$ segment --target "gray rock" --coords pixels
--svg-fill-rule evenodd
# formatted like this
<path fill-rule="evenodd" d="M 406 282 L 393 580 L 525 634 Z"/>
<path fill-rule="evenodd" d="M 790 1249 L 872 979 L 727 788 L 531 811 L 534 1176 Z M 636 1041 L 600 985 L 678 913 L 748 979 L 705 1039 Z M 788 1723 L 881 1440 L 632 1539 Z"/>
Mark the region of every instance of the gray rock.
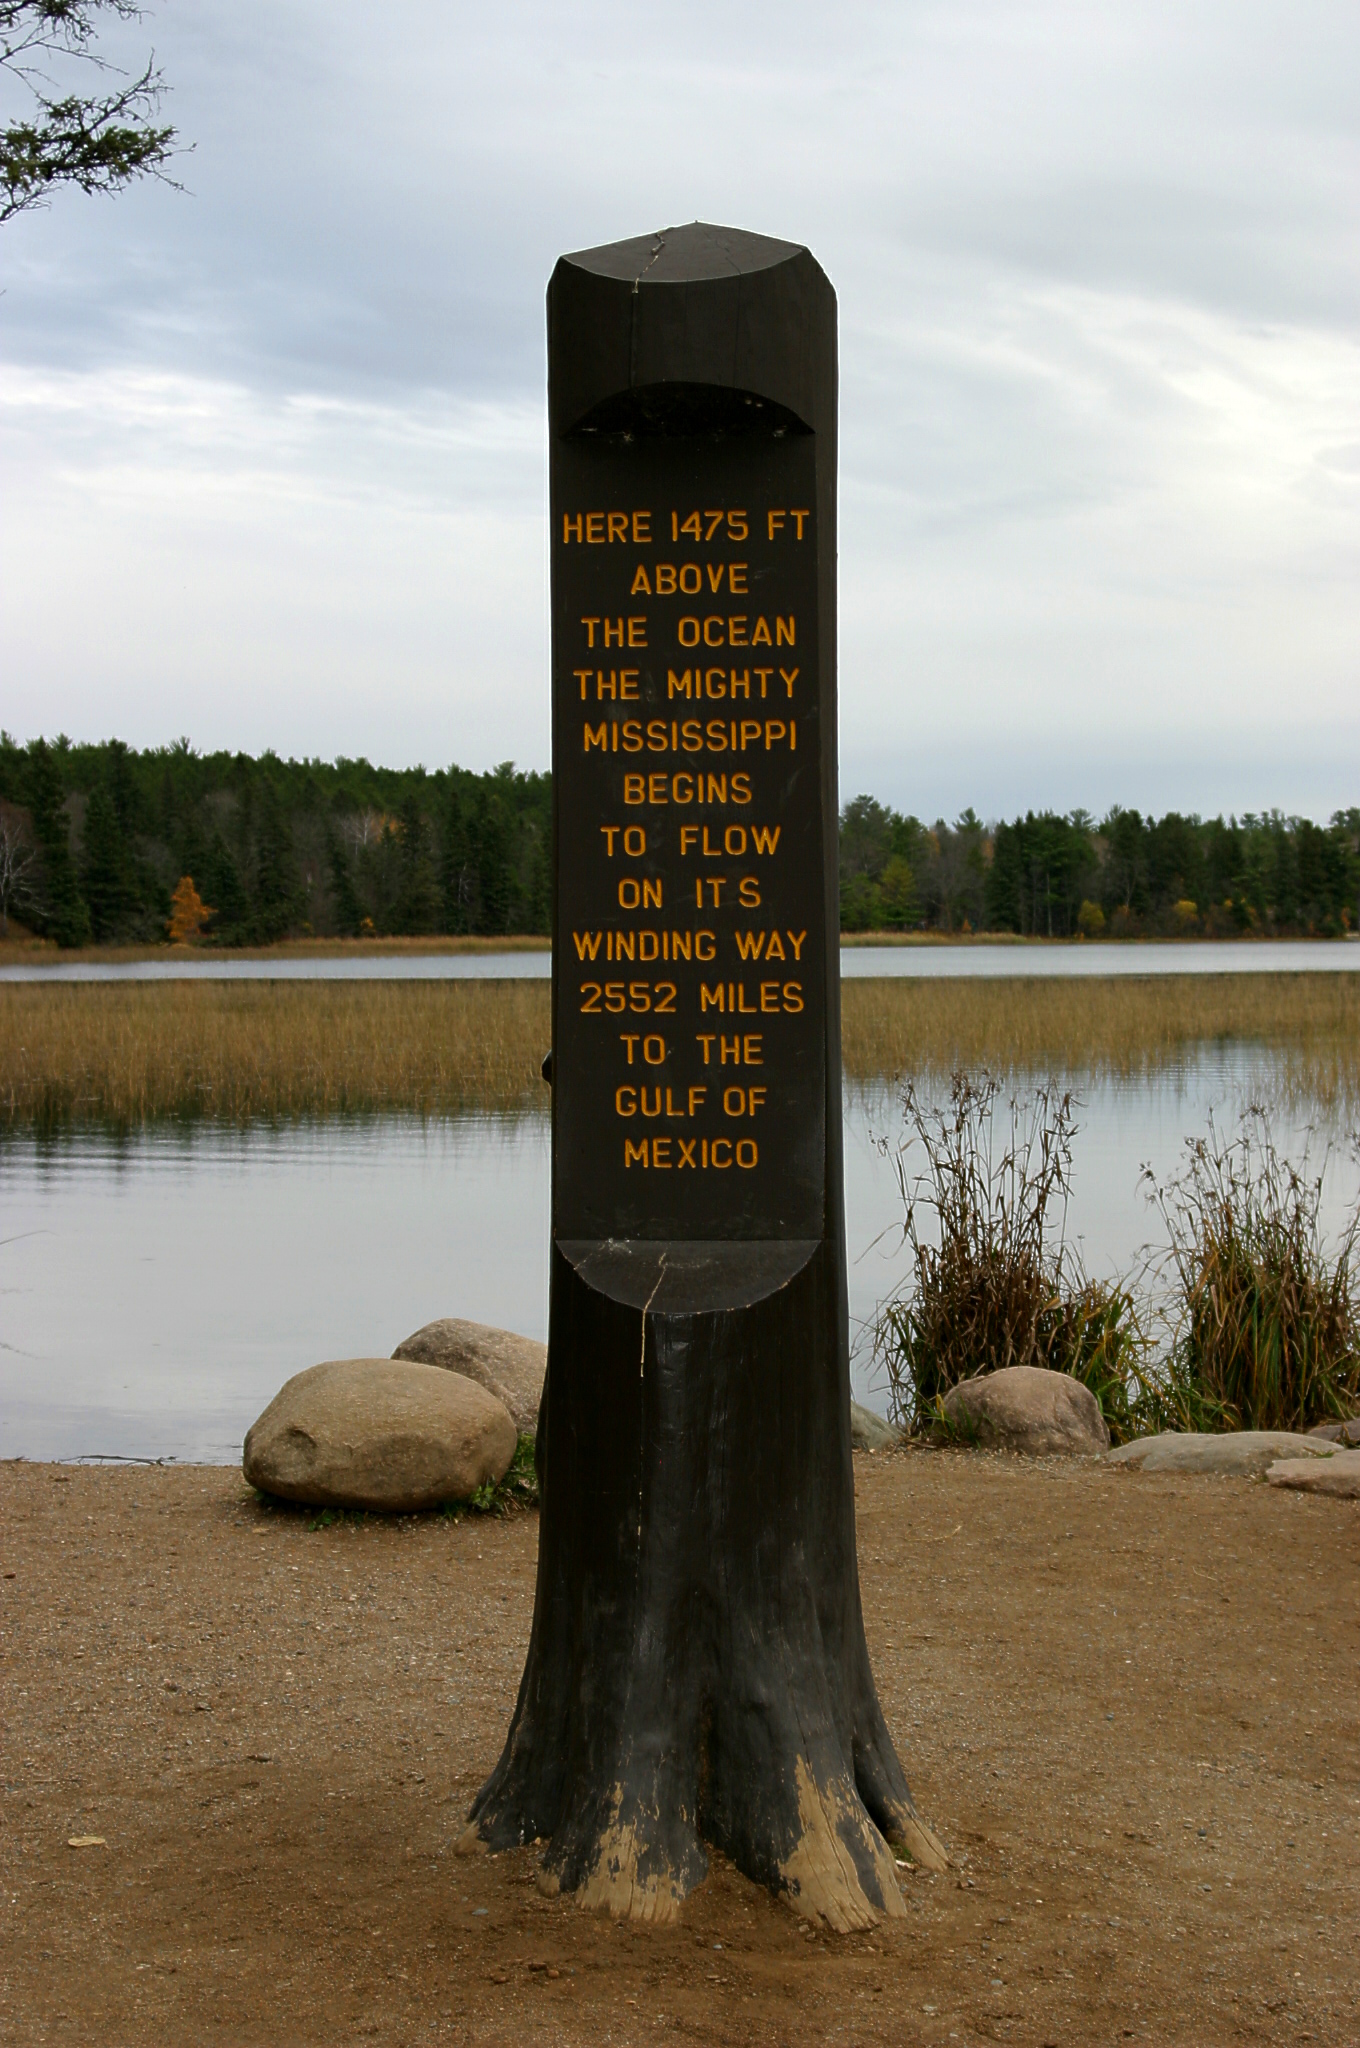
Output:
<path fill-rule="evenodd" d="M 410 1512 L 469 1497 L 485 1481 L 500 1482 L 514 1456 L 518 1432 L 503 1402 L 466 1377 L 418 1363 L 353 1358 L 319 1364 L 292 1377 L 246 1434 L 243 1459 L 245 1479 L 264 1492 L 315 1505 L 363 1508 L 386 1512 Z"/>
<path fill-rule="evenodd" d="M 1315 1425 L 1307 1433 L 1310 1437 L 1323 1439 L 1344 1448 L 1360 1448 L 1360 1416 L 1344 1421 Z"/>
<path fill-rule="evenodd" d="M 1271 1465 L 1266 1474 L 1269 1485 L 1344 1498 L 1360 1499 L 1360 1449 L 1347 1449 L 1325 1457 L 1290 1458 Z"/>
<path fill-rule="evenodd" d="M 493 1393 L 509 1410 L 521 1434 L 535 1435 L 547 1360 L 547 1346 L 507 1330 L 461 1319 L 445 1318 L 427 1324 L 397 1346 L 393 1358 L 412 1360 L 465 1375 Z"/>
<path fill-rule="evenodd" d="M 877 1450 L 897 1447 L 902 1441 L 902 1433 L 885 1419 L 852 1400 L 851 1405 L 851 1435 L 853 1448 L 863 1450 Z"/>
<path fill-rule="evenodd" d="M 1288 1432 L 1242 1431 L 1210 1434 L 1166 1433 L 1136 1440 L 1109 1452 L 1108 1462 L 1151 1473 L 1215 1474 L 1259 1478 L 1272 1462 L 1283 1457 L 1302 1458 L 1327 1457 L 1332 1447 L 1322 1439 Z"/>
<path fill-rule="evenodd" d="M 982 1444 L 1034 1455 L 1059 1453 L 1092 1455 L 1108 1449 L 1110 1438 L 1097 1401 L 1088 1388 L 1069 1375 L 1035 1367 L 1015 1366 L 958 1383 L 944 1398 L 944 1413 L 954 1428 Z"/>

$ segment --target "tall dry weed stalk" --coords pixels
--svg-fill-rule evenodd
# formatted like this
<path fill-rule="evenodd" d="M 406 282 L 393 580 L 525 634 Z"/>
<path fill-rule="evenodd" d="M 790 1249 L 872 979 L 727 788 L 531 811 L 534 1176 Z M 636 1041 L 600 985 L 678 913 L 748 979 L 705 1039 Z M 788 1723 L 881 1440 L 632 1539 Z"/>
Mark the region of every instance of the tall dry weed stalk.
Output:
<path fill-rule="evenodd" d="M 1186 1170 L 1164 1185 L 1145 1167 L 1143 1180 L 1163 1219 L 1169 1240 L 1168 1264 L 1174 1280 L 1172 1340 L 1166 1360 L 1165 1397 L 1176 1426 L 1194 1429 L 1302 1429 L 1360 1412 L 1360 1302 L 1355 1291 L 1360 1205 L 1354 1210 L 1336 1248 L 1329 1252 L 1319 1224 L 1323 1185 L 1331 1147 L 1315 1173 L 1307 1154 L 1298 1165 L 1280 1156 L 1266 1111 L 1256 1105 L 1243 1113 L 1236 1140 L 1223 1140 L 1210 1116 L 1208 1136 L 1187 1141 Z"/>
<path fill-rule="evenodd" d="M 1003 1086 L 998 1078 L 954 1075 L 947 1108 L 929 1106 L 910 1084 L 902 1097 L 907 1136 L 899 1146 L 884 1138 L 880 1148 L 894 1166 L 904 1210 L 903 1235 L 913 1262 L 909 1290 L 881 1307 L 875 1328 L 875 1358 L 886 1374 L 896 1420 L 914 1429 L 939 1419 L 944 1395 L 959 1381 L 1010 1366 L 1029 1365 L 1071 1373 L 1092 1389 L 1117 1442 L 1135 1433 L 1145 1344 L 1130 1290 L 1090 1279 L 1065 1237 L 1076 1120 L 1073 1094 L 1045 1084 L 1027 1098 L 1006 1097 L 1006 1114 L 998 1121 Z M 924 1154 L 924 1170 L 913 1171 L 916 1155 Z"/>

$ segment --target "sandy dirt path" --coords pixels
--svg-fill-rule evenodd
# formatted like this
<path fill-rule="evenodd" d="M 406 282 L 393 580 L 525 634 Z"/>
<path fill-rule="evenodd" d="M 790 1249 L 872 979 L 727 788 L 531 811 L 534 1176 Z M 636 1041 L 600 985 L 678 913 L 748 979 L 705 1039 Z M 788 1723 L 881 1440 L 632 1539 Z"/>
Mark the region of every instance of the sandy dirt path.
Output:
<path fill-rule="evenodd" d="M 617 1927 L 537 1892 L 533 1853 L 459 1859 L 452 1852 L 468 1802 L 500 1750 L 531 1622 L 537 1517 L 310 1526 L 307 1514 L 261 1506 L 233 1471 L 0 1466 L 0 1732 L 4 1785 L 0 1865 L 0 2040 L 120 2044 L 645 2043 L 673 2034 L 698 2042 L 1360 2043 L 1360 1510 L 1233 1480 L 1154 1478 L 949 1451 L 857 1456 L 857 1511 L 866 1621 L 883 1703 L 919 1802 L 958 1862 L 946 1877 L 904 1876 L 907 1919 L 866 1937 L 812 1936 L 792 1913 L 720 1864 L 672 1929 Z"/>

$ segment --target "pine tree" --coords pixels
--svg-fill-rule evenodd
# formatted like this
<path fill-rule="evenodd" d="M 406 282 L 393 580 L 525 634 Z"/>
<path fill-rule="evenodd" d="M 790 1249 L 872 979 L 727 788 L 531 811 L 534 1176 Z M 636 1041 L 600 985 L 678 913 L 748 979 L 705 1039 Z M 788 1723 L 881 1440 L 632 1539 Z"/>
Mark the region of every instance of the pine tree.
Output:
<path fill-rule="evenodd" d="M 45 740 L 40 739 L 30 748 L 29 773 L 32 819 L 42 858 L 42 900 L 41 929 L 63 947 L 77 947 L 89 942 L 90 914 L 79 888 L 61 780 L 57 764 Z"/>
<path fill-rule="evenodd" d="M 478 898 L 475 931 L 498 936 L 511 931 L 519 890 L 509 857 L 510 839 L 501 799 L 497 792 L 484 790 L 480 795 L 474 818 L 472 838 L 478 885 Z"/>
<path fill-rule="evenodd" d="M 394 928 L 401 933 L 416 936 L 431 934 L 439 930 L 442 923 L 439 883 L 429 838 L 427 822 L 414 790 L 403 803 L 400 814 L 398 873 L 398 890 L 393 917 Z"/>
<path fill-rule="evenodd" d="M 209 934 L 214 943 L 227 946 L 247 944 L 250 934 L 251 905 L 236 860 L 219 831 L 210 842 L 203 865 L 203 888 L 215 908 Z"/>
<path fill-rule="evenodd" d="M 129 843 L 142 824 L 140 794 L 134 778 L 132 758 L 127 743 L 114 738 L 104 745 L 106 779 L 121 830 Z"/>
<path fill-rule="evenodd" d="M 196 806 L 187 801 L 180 814 L 176 836 L 172 843 L 176 862 L 181 874 L 200 875 L 205 873 L 209 842 Z"/>
<path fill-rule="evenodd" d="M 537 934 L 547 934 L 551 928 L 551 863 L 546 833 L 539 829 L 535 834 L 529 872 L 528 908 L 524 929 Z"/>
<path fill-rule="evenodd" d="M 298 915 L 298 886 L 292 834 L 277 788 L 268 775 L 262 781 L 255 846 L 256 858 L 254 921 L 257 938 L 266 944 L 282 938 Z"/>
<path fill-rule="evenodd" d="M 469 933 L 473 928 L 474 880 L 470 839 L 463 800 L 456 788 L 451 790 L 442 823 L 440 858 L 440 876 L 444 899 L 444 930 L 455 934 Z"/>
<path fill-rule="evenodd" d="M 347 854 L 339 832 L 331 822 L 327 830 L 327 858 L 335 924 L 338 934 L 347 937 L 358 937 L 364 914 Z"/>
<path fill-rule="evenodd" d="M 95 786 L 86 809 L 80 879 L 95 941 L 102 943 L 127 934 L 135 912 L 135 891 L 131 858 L 110 786 L 102 781 Z"/>

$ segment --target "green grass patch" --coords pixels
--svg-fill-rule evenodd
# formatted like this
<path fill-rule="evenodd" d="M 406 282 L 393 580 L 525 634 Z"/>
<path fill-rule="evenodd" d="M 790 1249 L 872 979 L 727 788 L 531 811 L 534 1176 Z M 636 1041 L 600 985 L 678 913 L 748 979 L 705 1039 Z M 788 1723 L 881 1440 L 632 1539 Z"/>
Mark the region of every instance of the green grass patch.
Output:
<path fill-rule="evenodd" d="M 539 1486 L 535 1454 L 535 1437 L 521 1434 L 509 1469 L 499 1483 L 487 1481 L 466 1501 L 445 1503 L 440 1512 L 448 1518 L 458 1520 L 465 1513 L 504 1516 L 539 1505 Z"/>

